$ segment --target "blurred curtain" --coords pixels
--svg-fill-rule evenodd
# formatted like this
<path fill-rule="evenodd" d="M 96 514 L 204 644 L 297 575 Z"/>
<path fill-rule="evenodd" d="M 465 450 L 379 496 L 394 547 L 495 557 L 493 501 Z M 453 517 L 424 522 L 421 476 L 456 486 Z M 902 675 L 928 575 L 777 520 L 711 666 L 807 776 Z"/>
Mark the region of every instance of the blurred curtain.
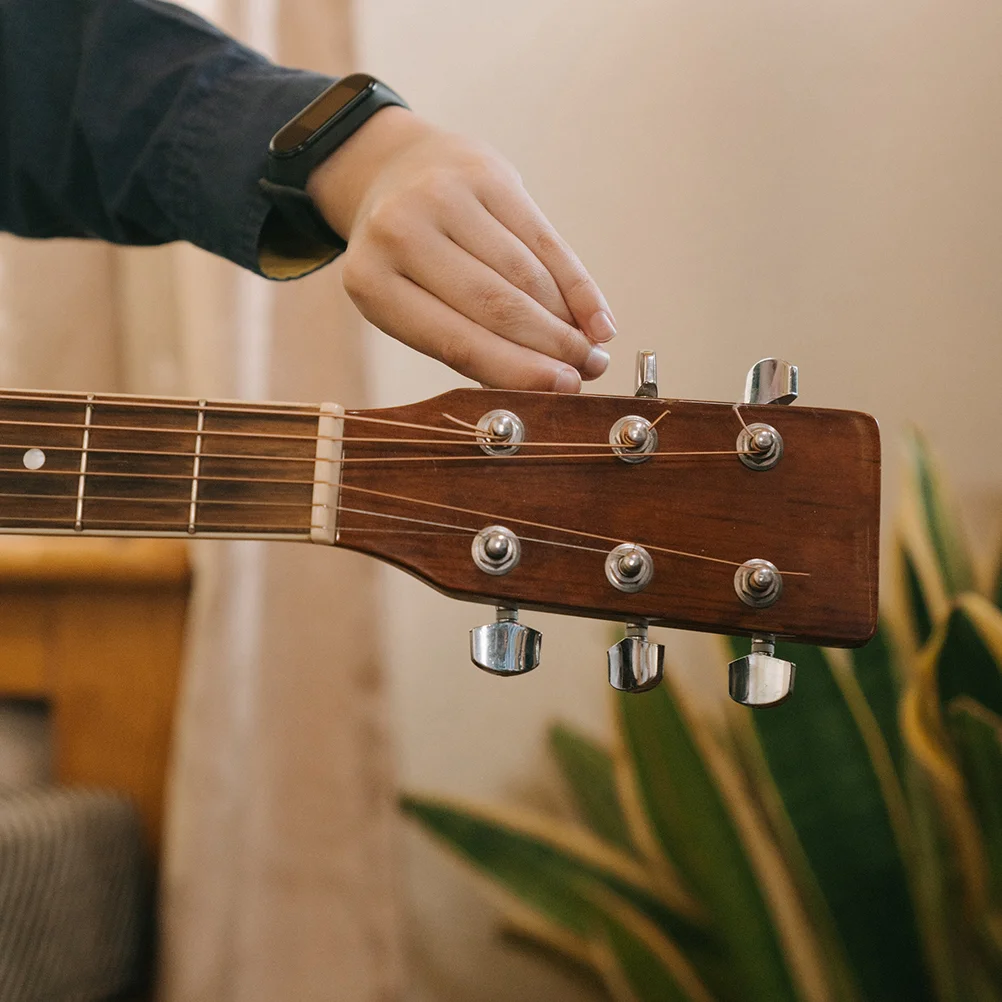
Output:
<path fill-rule="evenodd" d="M 198 573 L 186 676 L 178 712 L 162 890 L 160 998 L 165 1002 L 275 1002 L 282 999 L 366 1002 L 398 998 L 401 978 L 392 838 L 394 811 L 383 684 L 374 643 L 377 614 L 374 569 L 365 558 L 324 547 L 203 541 L 192 547 Z M 360 320 L 344 296 L 335 265 L 304 281 L 276 286 L 188 246 L 129 251 L 74 241 L 32 242 L 0 237 L 0 379 L 6 385 L 365 404 Z M 350 6 L 347 0 L 194 0 L 188 5 L 278 61 L 341 74 L 351 68 Z"/>

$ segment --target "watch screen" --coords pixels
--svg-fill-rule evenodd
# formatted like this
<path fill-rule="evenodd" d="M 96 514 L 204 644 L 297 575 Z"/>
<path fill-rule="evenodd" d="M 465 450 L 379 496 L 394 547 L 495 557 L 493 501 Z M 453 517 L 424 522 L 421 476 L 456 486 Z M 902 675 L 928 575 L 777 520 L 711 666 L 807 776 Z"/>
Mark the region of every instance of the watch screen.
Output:
<path fill-rule="evenodd" d="M 323 93 L 277 133 L 272 141 L 272 150 L 276 153 L 291 153 L 302 146 L 326 123 L 371 86 L 371 78 L 363 74 L 354 74 L 343 79 Z"/>

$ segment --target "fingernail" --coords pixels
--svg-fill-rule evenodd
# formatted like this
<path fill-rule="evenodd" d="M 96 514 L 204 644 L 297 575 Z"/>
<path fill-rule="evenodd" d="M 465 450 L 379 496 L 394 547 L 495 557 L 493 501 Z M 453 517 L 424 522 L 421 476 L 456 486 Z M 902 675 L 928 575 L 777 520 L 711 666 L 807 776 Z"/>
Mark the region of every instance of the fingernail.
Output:
<path fill-rule="evenodd" d="M 604 311 L 597 311 L 591 318 L 588 325 L 588 333 L 592 340 L 600 342 L 605 342 L 610 340 L 615 337 L 617 333 L 616 328 L 609 314 Z"/>
<path fill-rule="evenodd" d="M 572 369 L 563 369 L 558 373 L 555 385 L 555 391 L 559 393 L 575 393 L 579 391 L 581 382 L 580 376 L 578 372 Z"/>
<path fill-rule="evenodd" d="M 610 354 L 599 346 L 593 346 L 582 368 L 581 372 L 584 377 L 594 379 L 603 374 L 606 370 L 610 361 Z"/>

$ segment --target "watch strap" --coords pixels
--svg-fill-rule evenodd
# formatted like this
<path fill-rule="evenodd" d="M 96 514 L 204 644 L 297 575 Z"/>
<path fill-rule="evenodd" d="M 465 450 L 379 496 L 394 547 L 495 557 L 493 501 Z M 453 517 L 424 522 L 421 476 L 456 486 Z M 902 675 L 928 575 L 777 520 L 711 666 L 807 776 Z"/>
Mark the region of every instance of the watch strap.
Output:
<path fill-rule="evenodd" d="M 329 156 L 375 114 L 384 107 L 391 106 L 409 107 L 405 101 L 389 87 L 374 78 L 370 78 L 370 85 L 364 99 L 349 107 L 319 128 L 314 139 L 310 141 L 306 148 L 293 154 L 278 154 L 270 150 L 267 163 L 267 175 L 269 180 L 282 185 L 304 188 L 311 171 Z"/>

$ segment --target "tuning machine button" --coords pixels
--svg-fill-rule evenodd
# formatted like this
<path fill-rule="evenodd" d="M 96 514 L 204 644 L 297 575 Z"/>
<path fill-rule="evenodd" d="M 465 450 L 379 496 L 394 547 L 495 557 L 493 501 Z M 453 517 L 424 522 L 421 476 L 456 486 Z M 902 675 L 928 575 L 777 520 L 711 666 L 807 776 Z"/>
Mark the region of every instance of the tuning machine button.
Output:
<path fill-rule="evenodd" d="M 635 593 L 645 589 L 652 579 L 654 572 L 653 560 L 649 552 L 639 544 L 625 543 L 613 548 L 606 557 L 605 566 L 606 577 L 610 584 L 618 590 L 628 593 Z"/>
<path fill-rule="evenodd" d="M 772 605 L 780 598 L 783 588 L 783 578 L 774 564 L 767 560 L 759 558 L 753 558 L 743 563 L 736 571 L 734 577 L 735 592 L 744 604 L 754 608 L 764 608 Z"/>
<path fill-rule="evenodd" d="M 779 705 L 792 694 L 796 667 L 794 663 L 775 657 L 775 635 L 763 634 L 752 637 L 751 653 L 729 663 L 729 693 L 732 699 L 743 705 L 758 708 L 764 708 Z"/>
<path fill-rule="evenodd" d="M 514 532 L 502 525 L 490 525 L 477 532 L 471 544 L 471 556 L 477 567 L 485 573 L 495 576 L 506 575 L 519 564 L 521 555 L 521 544 Z"/>
<path fill-rule="evenodd" d="M 513 412 L 503 409 L 495 409 L 484 414 L 477 423 L 477 429 L 483 433 L 477 440 L 481 448 L 486 454 L 495 456 L 514 455 L 519 451 L 520 444 L 525 440 L 525 429 L 522 420 Z"/>
<path fill-rule="evenodd" d="M 609 431 L 609 442 L 617 456 L 624 461 L 632 464 L 646 461 L 658 446 L 658 431 L 649 420 L 639 415 L 626 415 L 615 422 Z"/>
<path fill-rule="evenodd" d="M 647 624 L 639 623 L 627 624 L 625 638 L 609 648 L 607 652 L 610 684 L 619 691 L 638 693 L 652 689 L 662 681 L 664 662 L 664 645 L 649 641 Z"/>
<path fill-rule="evenodd" d="M 470 649 L 471 659 L 476 666 L 492 674 L 506 676 L 523 674 L 536 668 L 540 660 L 542 637 L 540 632 L 518 622 L 518 612 L 516 608 L 500 606 L 496 610 L 496 622 L 476 627 L 470 631 Z"/>

